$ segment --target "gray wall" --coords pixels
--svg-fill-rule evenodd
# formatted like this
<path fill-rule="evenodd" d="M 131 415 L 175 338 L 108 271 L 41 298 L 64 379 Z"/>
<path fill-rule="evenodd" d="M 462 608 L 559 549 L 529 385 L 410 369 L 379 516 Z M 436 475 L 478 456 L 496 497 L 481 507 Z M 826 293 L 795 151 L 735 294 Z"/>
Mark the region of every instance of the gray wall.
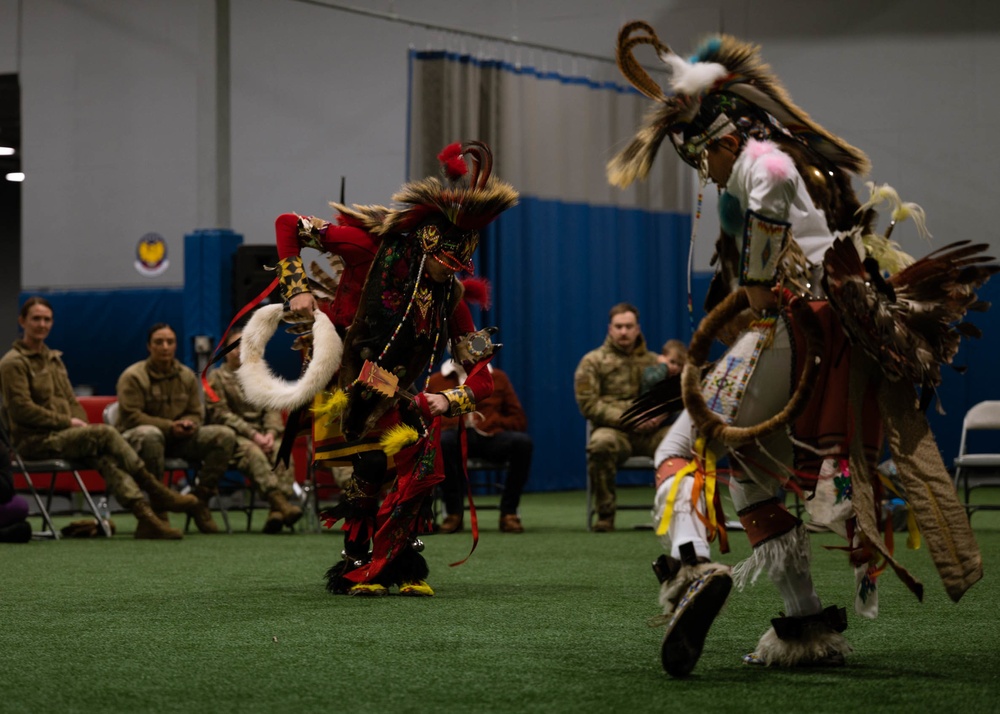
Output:
<path fill-rule="evenodd" d="M 270 243 L 274 216 L 286 210 L 326 215 L 345 175 L 348 201 L 383 203 L 405 178 L 407 51 L 444 44 L 450 49 L 489 53 L 570 73 L 604 71 L 595 63 L 289 0 L 229 0 L 230 73 L 216 81 L 217 26 L 215 0 L 0 0 L 0 72 L 19 72 L 21 78 L 24 164 L 21 282 L 23 289 L 181 285 L 183 234 L 196 228 L 231 227 L 252 243 Z M 1000 5 L 982 0 L 709 1 L 485 0 L 380 0 L 344 3 L 420 21 L 610 57 L 618 26 L 632 18 L 647 18 L 678 51 L 687 53 L 701 34 L 720 29 L 758 42 L 794 97 L 816 119 L 872 155 L 875 181 L 886 182 L 926 208 L 936 245 L 966 237 L 1000 243 L 985 207 L 997 199 L 995 167 L 1000 164 L 1000 144 L 993 125 L 1000 111 L 995 68 L 1000 66 Z M 135 243 L 150 230 L 166 237 L 172 265 L 160 278 L 141 277 L 133 267 Z M 707 209 L 696 266 L 705 269 L 715 226 Z M 926 252 L 909 229 L 895 234 L 911 252 Z M 217 122 L 219 99 L 230 98 L 229 121 Z M 615 147 L 580 147 L 611 156 Z"/>

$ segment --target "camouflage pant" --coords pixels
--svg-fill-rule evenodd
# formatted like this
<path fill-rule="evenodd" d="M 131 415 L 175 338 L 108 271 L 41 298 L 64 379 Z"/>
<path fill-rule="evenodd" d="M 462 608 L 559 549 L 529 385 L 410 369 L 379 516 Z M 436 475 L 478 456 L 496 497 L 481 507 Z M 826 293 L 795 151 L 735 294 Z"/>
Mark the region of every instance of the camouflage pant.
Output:
<path fill-rule="evenodd" d="M 143 461 L 115 428 L 101 423 L 80 427 L 73 427 L 55 432 L 43 438 L 30 440 L 21 448 L 21 455 L 28 459 L 61 458 L 79 462 L 99 471 L 109 490 L 124 507 L 144 497 L 133 477 L 145 467 Z"/>
<path fill-rule="evenodd" d="M 594 500 L 599 517 L 613 516 L 616 509 L 616 475 L 618 467 L 633 455 L 652 456 L 657 446 L 670 427 L 665 427 L 657 431 L 646 434 L 628 433 L 609 427 L 598 427 L 593 430 L 587 447 L 588 463 L 588 475 Z"/>
<path fill-rule="evenodd" d="M 276 464 L 273 469 L 269 458 L 253 440 L 236 434 L 235 439 L 235 448 L 231 462 L 233 467 L 250 478 L 263 496 L 272 491 L 277 490 L 288 496 L 293 495 L 294 471 L 294 462 L 290 459 L 287 469 L 283 464 Z"/>
<path fill-rule="evenodd" d="M 199 463 L 198 480 L 199 485 L 211 489 L 215 488 L 228 467 L 235 445 L 235 434 L 230 428 L 219 425 L 204 425 L 198 428 L 194 435 L 186 439 L 167 438 L 159 428 L 148 425 L 142 425 L 125 431 L 123 435 L 125 439 L 135 450 L 145 463 L 148 470 L 158 477 L 165 472 L 164 461 L 166 457 L 177 458 Z"/>

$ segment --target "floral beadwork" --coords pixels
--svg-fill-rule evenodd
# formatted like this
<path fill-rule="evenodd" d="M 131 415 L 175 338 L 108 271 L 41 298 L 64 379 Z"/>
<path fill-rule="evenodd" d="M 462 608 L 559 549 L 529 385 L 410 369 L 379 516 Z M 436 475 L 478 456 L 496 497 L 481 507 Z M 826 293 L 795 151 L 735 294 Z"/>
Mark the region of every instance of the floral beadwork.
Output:
<path fill-rule="evenodd" d="M 870 595 L 876 591 L 877 587 L 871 569 L 862 577 L 862 578 L 858 586 L 858 596 L 863 603 L 867 601 Z"/>
<path fill-rule="evenodd" d="M 398 309 L 403 304 L 403 296 L 399 291 L 390 289 L 383 292 L 382 295 L 382 304 L 387 310 L 394 311 Z"/>
<path fill-rule="evenodd" d="M 840 466 L 840 475 L 833 477 L 833 485 L 837 493 L 837 498 L 834 503 L 842 503 L 850 500 L 854 498 L 854 487 L 851 483 L 851 470 L 846 461 L 841 459 Z"/>
<path fill-rule="evenodd" d="M 833 481 L 836 493 L 835 505 L 847 501 L 852 500 L 853 494 L 853 488 L 850 476 L 846 473 L 840 473 L 842 475 L 834 476 Z"/>
<path fill-rule="evenodd" d="M 727 424 L 732 424 L 737 416 L 748 383 L 757 365 L 761 349 L 772 339 L 778 318 L 771 316 L 754 321 L 748 330 L 730 349 L 725 359 L 718 362 L 703 380 L 702 391 L 709 409 L 720 416 Z"/>

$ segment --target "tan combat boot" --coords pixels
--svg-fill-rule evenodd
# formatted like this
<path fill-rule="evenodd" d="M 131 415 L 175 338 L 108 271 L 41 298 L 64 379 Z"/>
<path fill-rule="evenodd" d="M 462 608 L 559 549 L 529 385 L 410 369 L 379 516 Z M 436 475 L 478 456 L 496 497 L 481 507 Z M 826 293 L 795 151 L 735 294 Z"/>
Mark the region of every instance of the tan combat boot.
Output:
<path fill-rule="evenodd" d="M 592 532 L 613 532 L 615 529 L 614 523 L 615 519 L 615 513 L 613 512 L 609 514 L 599 514 L 598 519 L 594 524 L 592 528 Z"/>
<path fill-rule="evenodd" d="M 147 492 L 151 506 L 155 512 L 159 513 L 167 511 L 179 513 L 191 512 L 199 506 L 198 498 L 192 495 L 179 493 L 169 488 L 158 479 L 146 470 L 142 470 L 135 478 L 141 488 Z"/>
<path fill-rule="evenodd" d="M 138 522 L 134 535 L 135 539 L 166 539 L 175 540 L 183 538 L 183 533 L 179 530 L 171 527 L 159 519 L 146 501 L 140 499 L 134 502 L 130 507 Z"/>
<path fill-rule="evenodd" d="M 289 503 L 285 495 L 280 490 L 272 490 L 266 496 L 271 508 L 263 529 L 264 533 L 271 534 L 280 533 L 284 526 L 293 526 L 301 517 L 303 512 L 300 507 Z"/>
<path fill-rule="evenodd" d="M 215 493 L 213 490 L 200 486 L 194 488 L 194 495 L 197 499 L 197 505 L 188 511 L 200 532 L 207 534 L 219 533 L 219 529 L 213 518 L 208 504 L 210 500 Z"/>

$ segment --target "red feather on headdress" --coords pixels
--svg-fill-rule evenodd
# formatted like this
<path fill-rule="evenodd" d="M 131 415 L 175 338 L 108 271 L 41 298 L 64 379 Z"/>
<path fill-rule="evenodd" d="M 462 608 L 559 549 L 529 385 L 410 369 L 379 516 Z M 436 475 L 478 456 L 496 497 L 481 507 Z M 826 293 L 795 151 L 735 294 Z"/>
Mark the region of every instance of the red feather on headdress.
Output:
<path fill-rule="evenodd" d="M 462 155 L 462 144 L 458 141 L 447 146 L 439 153 L 437 158 L 441 163 L 449 179 L 455 181 L 468 173 L 468 167 Z"/>
<path fill-rule="evenodd" d="M 472 277 L 461 280 L 464 290 L 464 300 L 469 303 L 478 305 L 484 309 L 488 310 L 491 306 L 491 284 L 486 278 L 479 278 Z"/>
<path fill-rule="evenodd" d="M 380 226 L 373 228 L 375 235 L 385 235 L 395 232 L 407 233 L 429 219 L 443 221 L 465 231 L 482 229 L 504 211 L 518 203 L 518 193 L 513 187 L 492 175 L 493 154 L 485 143 L 476 140 L 463 143 L 452 143 L 437 155 L 447 176 L 444 181 L 434 176 L 406 183 L 391 199 L 400 207 L 392 209 Z M 468 173 L 468 182 L 459 180 Z"/>

